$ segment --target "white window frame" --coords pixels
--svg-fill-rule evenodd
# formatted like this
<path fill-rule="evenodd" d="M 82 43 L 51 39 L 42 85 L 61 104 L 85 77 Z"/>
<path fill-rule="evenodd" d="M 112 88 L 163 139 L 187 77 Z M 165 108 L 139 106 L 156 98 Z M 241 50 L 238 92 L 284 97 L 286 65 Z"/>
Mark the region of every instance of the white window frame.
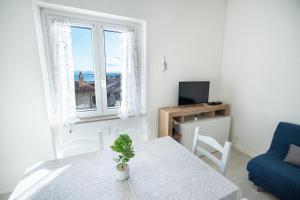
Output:
<path fill-rule="evenodd" d="M 107 108 L 107 98 L 106 75 L 106 69 L 104 43 L 104 30 L 108 30 L 121 32 L 125 27 L 127 28 L 134 29 L 136 32 L 138 43 L 138 55 L 139 63 L 141 67 L 142 93 L 142 104 L 146 107 L 145 95 L 146 93 L 146 75 L 145 77 L 146 70 L 143 66 L 142 61 L 144 60 L 142 51 L 141 38 L 141 24 L 137 23 L 133 23 L 103 18 L 96 17 L 77 14 L 49 9 L 41 9 L 41 18 L 43 33 L 45 53 L 46 53 L 47 72 L 51 74 L 51 67 L 50 46 L 48 40 L 48 25 L 49 21 L 54 17 L 60 17 L 65 18 L 69 20 L 72 26 L 85 27 L 92 29 L 94 71 L 95 75 L 95 84 L 96 106 L 97 110 L 91 110 L 77 111 L 77 116 L 82 119 L 87 118 L 92 118 L 117 116 L 119 108 Z M 49 74 L 47 78 L 48 78 L 50 82 L 50 93 L 53 83 L 53 79 L 49 78 Z M 53 87 L 52 90 L 53 93 Z"/>

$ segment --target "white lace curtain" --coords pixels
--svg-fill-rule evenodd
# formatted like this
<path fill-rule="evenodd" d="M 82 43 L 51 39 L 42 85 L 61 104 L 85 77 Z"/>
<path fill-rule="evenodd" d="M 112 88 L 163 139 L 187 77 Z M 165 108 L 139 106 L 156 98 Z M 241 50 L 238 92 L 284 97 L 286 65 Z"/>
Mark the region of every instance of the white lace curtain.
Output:
<path fill-rule="evenodd" d="M 54 86 L 53 93 L 53 113 L 51 121 L 51 125 L 66 125 L 71 124 L 77 121 L 76 114 L 75 89 L 74 82 L 74 69 L 72 55 L 72 46 L 71 25 L 66 19 L 58 18 L 59 17 L 53 19 L 49 25 L 49 36 L 51 48 L 52 71 Z M 135 30 L 126 29 L 122 33 L 123 64 L 122 81 L 122 100 L 120 112 L 120 117 L 125 118 L 137 116 L 144 114 L 145 110 L 142 104 L 141 77 L 141 68 L 138 55 L 137 34 Z"/>
<path fill-rule="evenodd" d="M 74 69 L 72 56 L 71 29 L 69 22 L 63 19 L 59 18 L 54 18 L 49 25 L 50 44 L 52 47 L 52 53 L 51 51 L 52 59 L 52 72 L 54 85 L 53 104 L 53 110 L 51 122 L 52 125 L 63 125 L 73 123 L 77 121 L 76 116 L 75 90 L 74 81 Z"/>
<path fill-rule="evenodd" d="M 122 32 L 122 37 L 123 59 L 123 64 L 124 70 L 122 74 L 122 100 L 120 112 L 120 117 L 125 118 L 137 116 L 141 115 L 145 113 L 142 103 L 141 80 L 141 66 L 139 65 L 138 48 L 137 42 L 136 31 L 127 29 Z"/>

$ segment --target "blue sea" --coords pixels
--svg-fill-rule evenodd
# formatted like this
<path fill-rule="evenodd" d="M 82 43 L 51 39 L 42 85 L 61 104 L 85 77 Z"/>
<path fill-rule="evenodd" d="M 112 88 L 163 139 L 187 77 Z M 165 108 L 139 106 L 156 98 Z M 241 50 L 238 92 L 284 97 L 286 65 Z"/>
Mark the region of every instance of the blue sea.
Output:
<path fill-rule="evenodd" d="M 95 77 L 94 76 L 94 72 L 92 71 L 81 71 L 83 75 L 85 83 L 86 82 L 94 82 Z M 113 77 L 120 76 L 120 73 L 109 73 L 105 75 L 109 77 L 107 78 Z M 74 80 L 77 81 L 79 80 L 79 75 L 80 71 L 74 71 Z"/>

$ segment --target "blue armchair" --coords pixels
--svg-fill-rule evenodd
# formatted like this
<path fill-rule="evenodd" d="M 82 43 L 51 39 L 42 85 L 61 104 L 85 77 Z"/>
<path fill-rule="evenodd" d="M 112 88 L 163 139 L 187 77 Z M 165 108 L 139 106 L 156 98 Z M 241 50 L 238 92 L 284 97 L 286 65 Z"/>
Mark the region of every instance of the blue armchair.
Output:
<path fill-rule="evenodd" d="M 258 156 L 252 159 L 248 162 L 247 169 L 249 173 L 249 178 L 256 186 L 261 188 L 273 194 L 282 200 L 300 200 L 300 167 L 295 166 L 290 164 L 283 161 L 288 151 L 290 144 L 294 144 L 300 147 L 300 125 L 291 124 L 289 123 L 280 122 L 277 127 L 275 132 L 273 138 L 271 145 L 268 151 L 264 154 Z"/>

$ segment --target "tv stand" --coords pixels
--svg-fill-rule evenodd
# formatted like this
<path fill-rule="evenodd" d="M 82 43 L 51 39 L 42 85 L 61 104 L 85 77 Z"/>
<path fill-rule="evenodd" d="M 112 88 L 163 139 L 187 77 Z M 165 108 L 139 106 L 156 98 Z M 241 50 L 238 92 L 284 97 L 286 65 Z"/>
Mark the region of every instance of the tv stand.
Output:
<path fill-rule="evenodd" d="M 197 104 L 183 105 L 182 105 L 171 107 L 168 108 L 172 108 L 176 107 L 181 108 L 193 107 L 197 106 L 195 107 L 200 106 L 204 106 L 208 104 L 204 103 L 200 103 L 202 104 Z"/>
<path fill-rule="evenodd" d="M 159 109 L 158 120 L 158 135 L 159 137 L 170 136 L 179 141 L 181 133 L 177 133 L 173 134 L 172 132 L 173 124 L 174 121 L 178 122 L 183 123 L 185 119 L 185 117 L 189 116 L 202 115 L 213 118 L 217 115 L 219 115 L 228 116 L 229 112 L 229 105 L 227 104 L 223 104 L 211 106 L 212 105 L 202 104 L 196 104 L 198 105 L 186 106 L 165 107 Z"/>

